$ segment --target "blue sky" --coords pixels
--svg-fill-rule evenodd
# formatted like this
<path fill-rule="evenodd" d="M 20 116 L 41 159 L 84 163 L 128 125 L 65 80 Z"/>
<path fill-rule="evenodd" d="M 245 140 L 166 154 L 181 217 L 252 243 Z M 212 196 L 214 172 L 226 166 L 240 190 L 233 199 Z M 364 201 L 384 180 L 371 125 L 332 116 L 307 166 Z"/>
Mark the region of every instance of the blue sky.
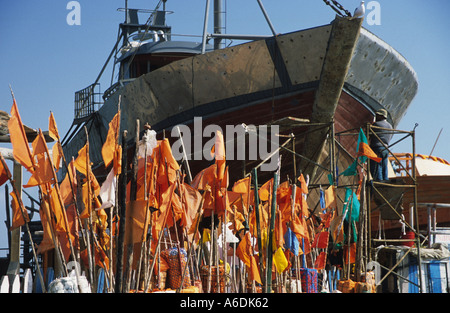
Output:
<path fill-rule="evenodd" d="M 94 82 L 116 40 L 119 23 L 124 21 L 124 14 L 116 9 L 124 7 L 125 0 L 80 0 L 81 25 L 68 25 L 66 18 L 70 11 L 66 7 L 69 1 L 32 0 L 0 1 L 0 109 L 9 113 L 12 103 L 9 84 L 14 91 L 23 122 L 33 128 L 47 130 L 50 111 L 54 113 L 61 136 L 65 134 L 70 127 L 73 117 L 74 92 L 84 88 Z M 450 102 L 447 92 L 450 88 L 450 42 L 449 38 L 450 22 L 448 15 L 450 4 L 448 0 L 421 1 L 417 0 L 379 0 L 381 11 L 381 25 L 369 25 L 365 21 L 363 26 L 390 44 L 408 60 L 416 71 L 419 79 L 419 92 L 397 129 L 412 130 L 416 122 L 420 125 L 416 130 L 416 153 L 429 154 L 441 129 L 443 130 L 433 154 L 450 161 L 450 127 L 447 122 L 450 117 Z M 265 8 L 277 33 L 283 33 L 326 24 L 334 19 L 335 12 L 321 0 L 262 0 Z M 232 34 L 251 34 L 270 35 L 271 31 L 265 20 L 256 0 L 223 0 L 226 4 L 226 32 Z M 167 9 L 175 12 L 167 16 L 167 22 L 172 28 L 173 34 L 184 34 L 201 35 L 206 0 L 167 0 Z M 0 193 L 0 247 L 6 247 L 4 225 L 4 195 L 3 187 Z M 158 1 L 129 0 L 129 7 L 153 9 Z M 107 89 L 111 80 L 111 67 L 109 67 L 100 82 L 102 91 Z M 360 0 L 339 0 L 341 4 L 351 12 L 359 5 Z M 394 152 L 411 152 L 411 145 L 409 140 L 395 148 Z M 207 31 L 212 32 L 212 18 Z"/>

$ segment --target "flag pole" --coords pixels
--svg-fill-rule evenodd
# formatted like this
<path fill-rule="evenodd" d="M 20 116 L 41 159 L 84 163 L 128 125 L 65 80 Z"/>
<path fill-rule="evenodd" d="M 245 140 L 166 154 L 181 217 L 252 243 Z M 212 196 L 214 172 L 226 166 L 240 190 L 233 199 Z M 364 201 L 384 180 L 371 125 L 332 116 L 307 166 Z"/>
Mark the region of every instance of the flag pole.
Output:
<path fill-rule="evenodd" d="M 71 238 L 70 237 L 68 219 L 67 221 L 67 216 L 64 204 L 62 200 L 57 178 L 55 170 L 53 164 L 52 160 L 51 160 L 48 148 L 46 144 L 44 144 L 45 150 L 46 155 L 47 153 L 48 160 L 51 166 L 51 169 L 54 181 L 54 185 L 58 196 L 58 200 L 60 204 L 63 215 L 66 231 L 66 233 L 73 258 L 76 260 L 76 256 Z M 82 290 L 79 288 L 80 284 L 78 269 L 79 268 L 75 267 L 75 270 L 77 282 L 77 286 L 79 289 L 80 292 Z M 42 139 L 44 138 L 43 133 L 41 129 L 39 129 L 39 135 Z"/>
<path fill-rule="evenodd" d="M 62 158 L 64 166 L 67 172 L 67 175 L 71 189 L 73 200 L 75 206 L 75 210 L 77 221 L 81 228 L 84 228 L 79 215 L 79 209 L 78 204 L 76 200 L 76 195 L 74 190 L 73 181 L 71 176 L 69 167 L 63 151 L 58 130 L 57 131 L 56 122 L 54 121 L 54 117 L 53 114 L 50 110 L 50 117 L 54 124 L 55 131 L 54 133 L 56 137 L 56 142 L 58 150 Z M 86 236 L 84 231 L 81 231 L 84 244 L 87 245 Z M 72 171 L 73 175 L 75 175 L 75 171 L 73 168 Z M 77 254 L 76 258 L 79 263 L 79 257 Z M 51 126 L 49 122 L 49 129 L 50 131 Z M 58 166 L 60 165 L 56 164 L 54 165 Z"/>
<path fill-rule="evenodd" d="M 260 217 L 259 200 L 257 172 L 257 168 L 253 168 L 252 171 L 252 175 L 254 187 L 255 210 L 257 229 L 257 242 L 258 246 L 259 262 L 261 274 L 265 273 L 264 272 L 263 262 L 262 247 L 261 234 Z M 266 280 L 265 288 L 267 288 L 267 284 L 268 282 Z M 268 267 L 269 272 L 271 268 L 272 267 Z"/>
<path fill-rule="evenodd" d="M 126 201 L 127 183 L 127 141 L 127 130 L 124 130 L 122 134 L 122 172 L 119 176 L 120 179 L 119 184 L 119 208 L 120 210 L 119 215 L 120 221 L 119 226 L 119 230 L 117 248 L 117 265 L 115 283 L 115 293 L 122 293 L 123 277 L 122 278 L 123 270 L 123 256 L 124 248 L 125 220 Z"/>
<path fill-rule="evenodd" d="M 94 232 L 92 222 L 92 205 L 90 173 L 89 140 L 89 136 L 86 125 L 84 128 L 86 136 L 86 180 L 88 197 L 87 204 L 88 217 L 87 222 L 89 227 L 86 227 L 86 234 L 88 234 L 88 242 L 87 242 L 89 265 L 90 280 L 91 282 L 92 288 L 94 288 L 95 284 L 94 265 L 95 267 L 95 251 L 92 250 L 95 248 L 94 241 Z"/>
<path fill-rule="evenodd" d="M 52 234 L 55 247 L 55 250 L 56 248 L 61 259 L 61 262 L 63 266 L 66 273 L 67 273 L 67 266 L 63 257 L 60 245 L 58 240 L 54 233 L 54 231 L 52 228 Z M 33 168 L 33 172 L 35 170 L 35 166 L 32 154 L 31 153 L 28 143 L 28 141 L 24 132 L 23 125 L 19 114 L 18 119 L 20 122 L 21 131 L 25 137 L 26 145 L 25 145 L 27 149 L 27 153 L 31 163 L 31 167 Z M 16 102 L 13 90 L 12 89 L 11 85 L 9 85 L 10 90 L 13 101 L 13 107 L 16 107 L 17 113 L 18 113 L 17 103 Z M 39 185 L 39 189 L 42 194 L 42 189 Z M 51 218 L 47 220 L 51 221 Z M 29 170 L 28 167 L 27 170 Z"/>
<path fill-rule="evenodd" d="M 275 218 L 277 203 L 277 198 L 276 196 L 278 180 L 278 170 L 274 174 L 274 179 L 273 190 L 271 210 L 271 217 L 269 229 L 269 235 L 268 242 L 269 250 L 268 248 L 267 273 L 267 283 L 266 281 L 267 288 L 267 292 L 270 293 L 272 292 L 272 268 L 273 258 L 272 260 L 273 252 L 272 246 L 273 244 L 273 236 L 275 224 Z"/>

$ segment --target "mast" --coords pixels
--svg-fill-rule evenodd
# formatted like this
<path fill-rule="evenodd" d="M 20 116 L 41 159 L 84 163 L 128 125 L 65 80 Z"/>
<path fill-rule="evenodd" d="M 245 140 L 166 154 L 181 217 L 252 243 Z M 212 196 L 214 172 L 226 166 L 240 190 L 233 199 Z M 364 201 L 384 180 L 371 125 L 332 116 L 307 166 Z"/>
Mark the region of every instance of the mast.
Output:
<path fill-rule="evenodd" d="M 214 34 L 223 34 L 222 30 L 226 29 L 225 28 L 224 26 L 223 15 L 225 13 L 223 9 L 223 1 L 221 0 L 214 0 Z M 215 50 L 219 49 L 224 48 L 224 43 L 222 42 L 222 38 L 218 37 L 214 37 L 214 48 Z"/>

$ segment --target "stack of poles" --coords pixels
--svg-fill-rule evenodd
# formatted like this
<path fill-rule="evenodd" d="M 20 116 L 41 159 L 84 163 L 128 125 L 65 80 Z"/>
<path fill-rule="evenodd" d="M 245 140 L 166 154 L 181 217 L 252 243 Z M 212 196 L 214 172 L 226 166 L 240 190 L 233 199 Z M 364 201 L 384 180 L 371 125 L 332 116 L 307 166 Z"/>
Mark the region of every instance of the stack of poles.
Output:
<path fill-rule="evenodd" d="M 110 268 L 106 275 L 110 292 L 127 292 L 131 290 L 133 250 L 133 245 L 124 246 L 127 181 L 127 130 L 122 132 L 122 171 L 118 178 L 118 188 L 116 188 L 116 207 L 111 207 L 109 224 L 111 237 L 109 251 Z M 204 194 L 197 211 L 198 218 L 195 227 L 195 231 L 190 243 L 185 229 L 183 234 L 178 234 L 175 221 L 173 230 L 178 241 L 171 244 L 177 248 L 181 273 L 183 282 L 189 267 L 192 274 L 192 283 L 200 278 L 200 262 L 203 258 L 209 265 L 207 290 L 211 292 L 212 269 L 216 268 L 215 275 L 217 292 L 221 291 L 219 270 L 218 227 L 215 222 L 216 213 L 214 209 L 211 214 L 211 243 L 207 255 L 202 242 L 204 234 L 200 234 L 200 243 L 196 254 L 194 240 L 199 229 L 199 224 L 203 215 Z M 274 182 L 270 199 L 270 223 L 267 232 L 268 243 L 265 253 L 262 244 L 262 232 L 260 222 L 260 209 L 258 187 L 257 168 L 251 170 L 254 189 L 256 224 L 256 234 L 252 234 L 257 240 L 259 259 L 259 265 L 265 292 L 272 292 L 273 238 L 277 208 L 276 193 L 278 186 L 278 172 L 274 172 Z M 160 231 L 154 255 L 150 262 L 150 245 L 153 239 L 149 230 L 149 239 L 146 233 L 143 234 L 141 244 L 141 252 L 139 257 L 134 289 L 138 290 L 141 282 L 144 287 L 144 291 L 148 291 L 155 268 L 155 262 L 159 262 L 162 240 L 167 244 L 164 234 L 169 233 L 169 228 L 164 226 Z M 87 249 L 89 268 L 89 275 L 92 291 L 96 291 L 95 254 L 95 247 L 102 249 L 99 244 L 94 233 L 92 215 L 82 223 L 79 214 L 79 206 L 75 203 L 78 221 L 81 228 L 82 239 Z M 136 121 L 136 148 L 132 166 L 131 195 L 132 200 L 136 198 L 137 155 L 140 128 L 139 121 Z M 227 216 L 225 211 L 219 218 L 223 236 L 222 249 L 222 256 L 225 276 L 228 265 L 227 257 L 228 253 L 226 233 Z M 245 290 L 245 267 L 239 267 L 239 274 L 235 275 L 235 266 L 233 266 L 231 273 L 231 286 L 235 291 L 239 291 L 237 277 L 240 277 L 241 292 Z M 186 265 L 182 268 L 181 255 L 181 244 L 179 240 L 182 236 L 186 239 L 188 252 Z M 53 232 L 53 238 L 56 250 L 65 272 L 67 276 L 67 265 L 62 254 L 61 246 Z M 299 269 L 300 265 L 299 256 L 295 257 L 296 281 L 300 281 Z M 67 234 L 73 259 L 79 261 L 69 234 Z M 113 216 L 118 216 L 120 221 L 118 231 L 111 230 L 118 224 L 113 222 Z M 294 213 L 296 186 L 293 184 L 292 215 Z M 90 176 L 90 161 L 88 156 L 86 163 L 88 181 Z M 89 156 L 89 138 L 86 130 L 87 155 Z M 78 191 L 73 190 L 73 182 L 68 174 L 74 198 Z M 65 169 L 70 173 L 69 167 L 62 153 Z M 64 209 L 64 222 L 68 230 L 67 216 Z M 88 199 L 93 191 L 88 182 Z M 92 212 L 92 203 L 88 201 L 88 212 Z M 147 181 L 147 167 L 145 162 L 145 184 Z M 149 200 L 148 194 L 149 186 L 145 186 L 147 200 Z M 116 253 L 114 253 L 114 240 L 116 240 Z M 115 276 L 113 269 L 114 261 L 116 265 Z M 53 168 L 53 175 L 56 183 L 56 174 Z M 160 268 L 158 265 L 157 270 L 158 281 Z M 54 185 L 60 195 L 58 184 Z M 254 281 L 252 283 L 252 291 L 255 291 Z M 79 282 L 79 274 L 76 270 L 77 281 Z M 148 209 L 146 213 L 152 215 L 152 211 Z M 115 239 L 112 235 L 113 233 L 119 234 Z M 126 247 L 127 260 L 124 259 Z M 64 206 L 60 197 L 58 201 Z M 221 278 L 226 282 L 228 277 Z M 58 137 L 59 148 L 62 149 Z M 38 273 L 42 281 L 40 269 Z M 177 291 L 181 292 L 181 285 Z M 180 178 L 176 184 L 180 184 Z M 171 239 L 170 233 L 167 238 Z M 47 149 L 46 154 L 50 156 Z M 115 255 L 116 260 L 112 260 Z M 36 258 L 34 248 L 33 252 Z"/>

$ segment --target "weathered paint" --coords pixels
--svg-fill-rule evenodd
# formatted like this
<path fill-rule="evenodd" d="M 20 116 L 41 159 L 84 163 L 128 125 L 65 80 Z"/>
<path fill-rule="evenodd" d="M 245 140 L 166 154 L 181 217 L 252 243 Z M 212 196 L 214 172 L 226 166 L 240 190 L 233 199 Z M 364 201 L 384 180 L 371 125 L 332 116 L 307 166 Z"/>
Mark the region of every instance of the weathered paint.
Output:
<path fill-rule="evenodd" d="M 109 122 L 117 111 L 119 96 L 122 113 L 122 130 L 127 129 L 129 134 L 135 134 L 135 121 L 139 118 L 141 125 L 148 123 L 157 131 L 165 129 L 167 134 L 175 124 L 189 124 L 196 115 L 211 121 L 221 121 L 236 125 L 240 123 L 267 123 L 281 115 L 311 118 L 313 103 L 320 108 L 320 100 L 310 99 L 308 105 L 304 104 L 304 93 L 315 93 L 321 81 L 323 65 L 328 50 L 332 25 L 325 26 L 299 31 L 210 52 L 174 62 L 169 65 L 139 77 L 113 94 L 86 125 L 91 143 L 91 159 L 95 166 L 102 163 L 100 148 L 106 137 Z M 371 113 L 383 105 L 389 105 L 391 117 L 396 121 L 400 119 L 417 91 L 417 79 L 411 67 L 401 55 L 362 28 L 344 82 L 344 93 L 340 97 L 335 90 L 333 104 L 348 102 L 346 106 L 339 109 L 341 104 L 337 105 L 335 114 L 327 113 L 326 105 L 321 111 L 327 119 L 334 117 L 336 124 L 345 127 L 356 124 L 357 119 L 348 124 L 347 119 L 361 115 L 361 125 L 367 122 Z M 85 143 L 84 129 L 80 130 L 64 148 L 67 159 L 74 157 Z M 377 55 L 377 62 L 363 62 L 364 58 L 371 60 L 371 55 Z M 388 73 L 386 79 L 379 73 Z M 355 105 L 355 112 L 350 108 Z M 304 110 L 305 105 L 310 109 Z"/>

